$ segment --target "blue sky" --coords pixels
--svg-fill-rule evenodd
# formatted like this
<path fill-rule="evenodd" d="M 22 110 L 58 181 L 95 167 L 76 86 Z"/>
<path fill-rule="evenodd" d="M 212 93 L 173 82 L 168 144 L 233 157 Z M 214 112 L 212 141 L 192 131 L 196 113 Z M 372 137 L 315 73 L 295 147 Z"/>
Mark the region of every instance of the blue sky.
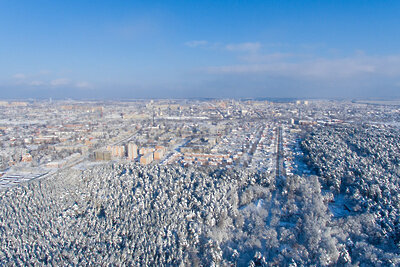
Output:
<path fill-rule="evenodd" d="M 99 1 L 47 1 L 1 0 L 0 5 L 0 98 L 116 98 L 199 97 L 372 97 L 400 97 L 400 1 L 267 1 Z"/>

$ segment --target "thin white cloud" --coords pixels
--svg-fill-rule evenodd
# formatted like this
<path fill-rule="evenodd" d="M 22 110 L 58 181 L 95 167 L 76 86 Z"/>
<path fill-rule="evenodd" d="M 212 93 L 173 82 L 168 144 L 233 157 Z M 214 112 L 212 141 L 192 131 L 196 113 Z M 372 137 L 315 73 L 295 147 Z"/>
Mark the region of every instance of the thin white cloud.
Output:
<path fill-rule="evenodd" d="M 298 55 L 290 53 L 284 53 L 276 52 L 278 53 L 264 54 L 257 54 L 259 53 L 253 54 L 255 53 L 249 55 L 241 56 L 240 59 L 247 62 L 262 62 L 279 61 L 290 58 L 296 58 L 305 56 L 303 55 Z"/>
<path fill-rule="evenodd" d="M 349 78 L 357 76 L 366 75 L 393 76 L 392 77 L 400 76 L 400 56 L 395 56 L 380 57 L 356 56 L 347 58 L 335 59 L 328 59 L 324 58 L 294 62 L 287 62 L 283 60 L 279 60 L 268 63 L 258 64 L 241 64 L 221 66 L 212 66 L 207 68 L 206 71 L 213 74 L 243 74 L 260 73 L 268 75 L 283 76 L 295 78 L 307 78 L 324 79 Z"/>
<path fill-rule="evenodd" d="M 189 41 L 185 43 L 186 46 L 194 48 L 197 47 L 203 47 L 208 45 L 209 43 L 208 41 L 202 40 L 192 40 L 194 41 Z"/>
<path fill-rule="evenodd" d="M 68 78 L 64 77 L 51 79 L 50 77 L 45 77 L 52 73 L 51 71 L 43 70 L 38 73 L 32 74 L 25 74 L 19 73 L 12 75 L 13 80 L 12 83 L 18 86 L 41 88 L 63 88 L 67 86 L 72 88 L 85 89 L 89 89 L 93 88 L 93 84 L 89 82 L 82 80 L 81 81 Z"/>
<path fill-rule="evenodd" d="M 78 82 L 74 85 L 78 88 L 87 89 L 89 89 L 93 87 L 91 83 L 90 85 L 90 83 L 85 81 L 80 81 L 82 82 Z"/>
<path fill-rule="evenodd" d="M 258 51 L 262 47 L 261 43 L 257 42 L 251 42 L 237 43 L 225 44 L 218 42 L 211 42 L 204 40 L 193 40 L 185 43 L 186 46 L 193 48 L 202 48 L 213 49 L 217 49 L 234 52 L 249 52 L 254 53 Z"/>
<path fill-rule="evenodd" d="M 53 86 L 64 86 L 69 84 L 71 82 L 68 79 L 64 78 L 58 78 L 60 79 L 55 79 L 51 81 L 50 80 L 50 85 Z"/>
<path fill-rule="evenodd" d="M 29 85 L 34 86 L 41 86 L 45 84 L 45 82 L 36 80 L 34 81 L 29 82 Z"/>
<path fill-rule="evenodd" d="M 47 70 L 42 70 L 37 73 L 40 75 L 47 75 L 53 73 L 51 71 Z"/>
<path fill-rule="evenodd" d="M 256 52 L 261 48 L 261 44 L 258 42 L 245 42 L 247 43 L 229 44 L 225 46 L 226 50 L 230 51 L 234 51 L 251 52 Z"/>
<path fill-rule="evenodd" d="M 14 74 L 13 77 L 15 79 L 22 80 L 26 78 L 26 75 L 21 73 L 16 73 L 18 74 Z"/>

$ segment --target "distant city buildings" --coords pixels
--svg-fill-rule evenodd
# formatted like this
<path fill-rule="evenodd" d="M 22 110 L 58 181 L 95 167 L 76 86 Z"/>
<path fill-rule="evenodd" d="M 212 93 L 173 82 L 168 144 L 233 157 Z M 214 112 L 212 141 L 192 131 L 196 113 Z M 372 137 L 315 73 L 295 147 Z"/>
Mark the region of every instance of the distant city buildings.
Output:
<path fill-rule="evenodd" d="M 161 164 L 233 166 L 253 168 L 269 172 L 275 168 L 273 159 L 276 152 L 276 128 L 282 125 L 290 138 L 285 140 L 283 145 L 291 144 L 302 131 L 318 126 L 328 126 L 338 124 L 370 123 L 378 127 L 388 127 L 392 123 L 400 120 L 400 108 L 392 102 L 388 105 L 361 102 L 313 100 L 296 100 L 283 103 L 277 103 L 269 101 L 239 100 L 164 100 L 121 102 L 96 102 L 72 101 L 0 101 L 0 171 L 6 173 L 29 168 L 40 173 L 47 170 L 51 171 L 62 168 L 70 168 L 78 164 L 82 168 L 91 162 L 130 161 L 139 164 Z M 287 170 L 290 169 L 288 156 Z M 69 159 L 73 154 L 76 159 Z"/>

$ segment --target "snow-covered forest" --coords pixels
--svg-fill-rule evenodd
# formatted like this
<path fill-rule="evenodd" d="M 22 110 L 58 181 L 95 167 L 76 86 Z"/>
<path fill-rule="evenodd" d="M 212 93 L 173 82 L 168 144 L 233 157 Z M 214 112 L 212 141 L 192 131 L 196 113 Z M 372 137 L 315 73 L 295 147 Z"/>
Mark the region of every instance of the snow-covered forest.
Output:
<path fill-rule="evenodd" d="M 306 161 L 317 173 L 324 189 L 332 194 L 330 206 L 333 213 L 338 217 L 337 221 L 347 221 L 364 216 L 368 216 L 370 223 L 374 228 L 364 233 L 370 237 L 366 242 L 371 249 L 389 252 L 396 251 L 399 256 L 400 246 L 400 134 L 399 129 L 381 128 L 363 125 L 365 126 L 350 126 L 322 127 L 312 132 L 302 143 L 303 147 L 307 154 Z M 377 259 L 381 259 L 382 255 L 377 253 Z"/>
<path fill-rule="evenodd" d="M 15 265 L 68 265 L 199 266 L 285 266 L 308 265 L 327 266 L 336 265 L 345 266 L 362 265 L 398 266 L 400 262 L 399 229 L 399 132 L 363 127 L 318 128 L 301 143 L 306 152 L 308 164 L 313 167 L 318 175 L 278 177 L 266 175 L 256 171 L 210 167 L 150 166 L 141 166 L 131 163 L 111 163 L 94 166 L 84 171 L 73 169 L 63 171 L 52 177 L 48 177 L 0 192 L 0 263 Z"/>

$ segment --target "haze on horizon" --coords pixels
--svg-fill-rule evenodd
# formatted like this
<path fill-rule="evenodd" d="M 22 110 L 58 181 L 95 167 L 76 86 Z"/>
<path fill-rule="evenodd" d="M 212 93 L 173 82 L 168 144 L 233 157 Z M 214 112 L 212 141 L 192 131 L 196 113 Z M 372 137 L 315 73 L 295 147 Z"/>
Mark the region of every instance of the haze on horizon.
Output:
<path fill-rule="evenodd" d="M 367 98 L 400 98 L 400 1 L 198 1 L 150 1 L 143 3 L 127 1 L 0 1 L 0 98 L 162 98 L 223 97 L 304 97 Z"/>

